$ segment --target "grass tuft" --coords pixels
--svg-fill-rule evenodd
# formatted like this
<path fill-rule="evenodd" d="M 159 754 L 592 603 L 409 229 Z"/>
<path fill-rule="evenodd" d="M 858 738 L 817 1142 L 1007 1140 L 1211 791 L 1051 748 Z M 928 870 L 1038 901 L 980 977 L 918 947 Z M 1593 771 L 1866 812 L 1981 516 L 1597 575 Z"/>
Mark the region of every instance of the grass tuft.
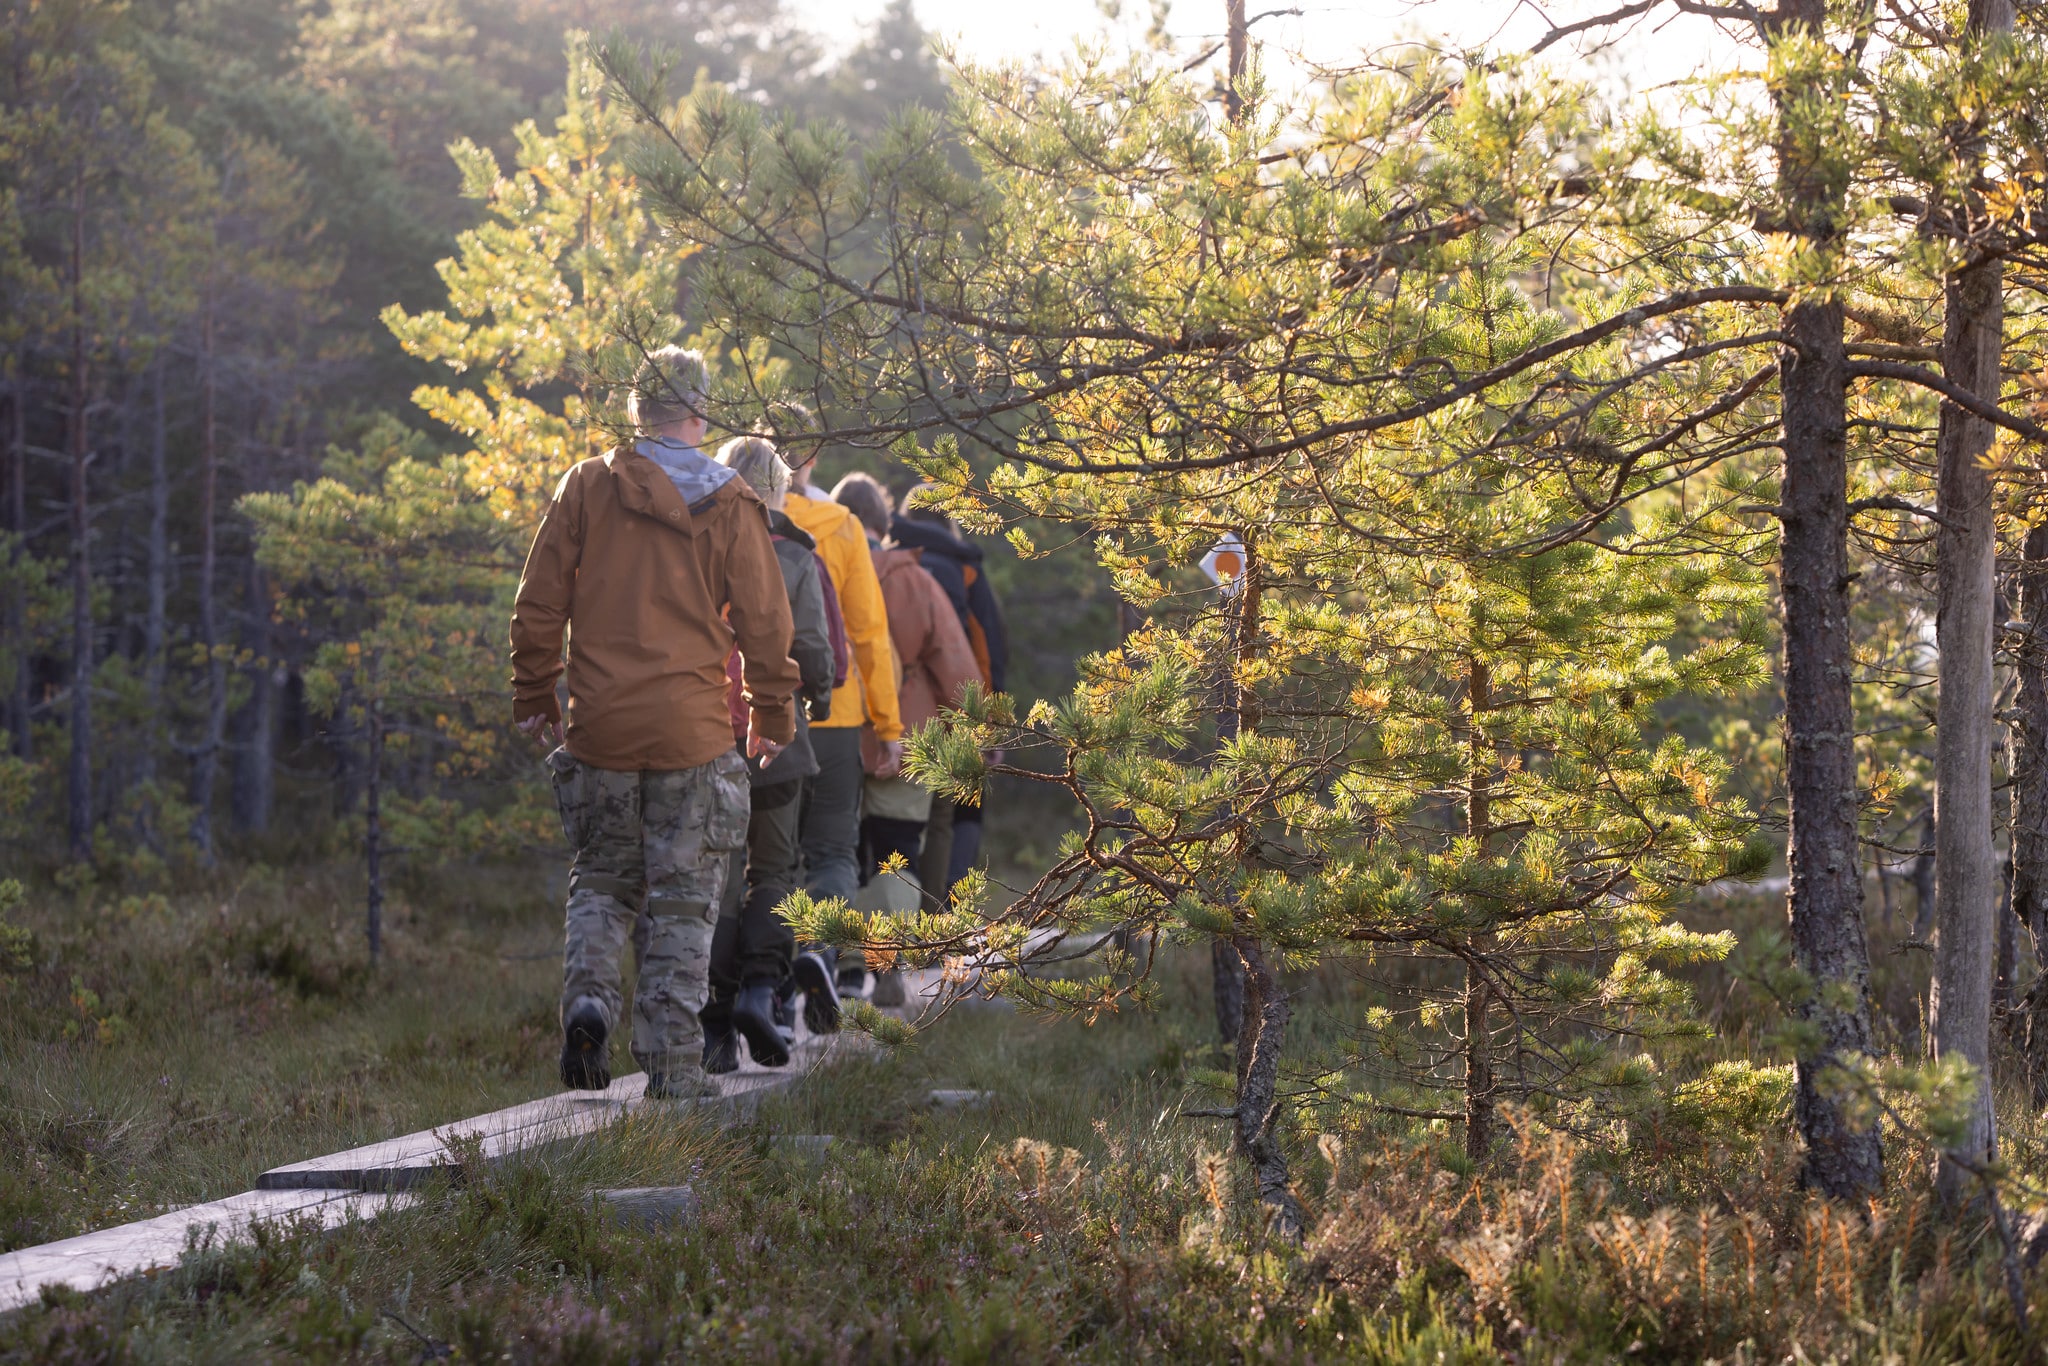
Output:
<path fill-rule="evenodd" d="M 1273 1237 L 1218 1122 L 1181 1114 L 1213 1103 L 1199 1083 L 1231 1062 L 1213 1043 L 1202 958 L 1172 959 L 1159 1012 L 1055 1024 L 996 1010 L 957 1010 L 906 1047 L 857 1051 L 725 1127 L 697 1111 L 644 1110 L 600 1133 L 490 1165 L 471 1147 L 408 1208 L 325 1232 L 286 1221 L 243 1246 L 196 1243 L 175 1271 L 83 1296 L 63 1292 L 0 1323 L 0 1361 L 626 1362 L 663 1360 L 932 1362 L 1329 1361 L 1407 1363 L 1838 1360 L 2016 1362 L 2029 1359 L 1999 1278 L 1996 1242 L 1980 1218 L 1939 1214 L 1923 1191 L 1926 1154 L 1892 1144 L 1892 1189 L 1865 1211 L 1828 1205 L 1793 1189 L 1779 1082 L 1765 1073 L 1713 1080 L 1714 1094 L 1598 1147 L 1517 1115 L 1514 1143 L 1483 1164 L 1466 1159 L 1456 1128 L 1329 1103 L 1292 1111 L 1289 1158 L 1312 1231 L 1302 1246 Z M 340 909 L 346 881 L 315 879 L 166 899 L 158 906 L 17 907 L 38 948 L 33 969 L 7 978 L 0 1228 L 17 1245 L 245 1189 L 260 1167 L 440 1123 L 550 1090 L 555 908 L 407 907 L 396 919 L 388 965 L 335 992 L 345 976 L 270 974 L 243 947 L 287 931 L 309 964 L 350 962 Z M 597 1191 L 678 1184 L 697 1193 L 697 1218 L 655 1226 L 618 1217 Z M 1298 978 L 1304 1037 L 1329 1029 L 1351 999 L 1339 973 Z M 76 976 L 127 1026 L 108 1036 L 61 1029 Z M 2015 1105 L 2006 1136 L 2012 1161 L 2038 1165 L 2048 1135 Z M 938 1088 L 989 1092 L 984 1107 L 931 1107 Z M 2036 1319 L 2048 1314 L 2043 1272 L 2027 1272 Z"/>

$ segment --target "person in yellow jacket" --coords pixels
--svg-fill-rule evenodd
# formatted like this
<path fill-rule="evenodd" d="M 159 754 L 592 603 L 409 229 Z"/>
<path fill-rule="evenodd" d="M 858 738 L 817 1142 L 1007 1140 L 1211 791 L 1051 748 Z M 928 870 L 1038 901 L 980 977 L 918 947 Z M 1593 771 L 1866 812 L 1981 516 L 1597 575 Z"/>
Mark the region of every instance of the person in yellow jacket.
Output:
<path fill-rule="evenodd" d="M 816 454 L 785 450 L 793 474 L 784 514 L 814 540 L 837 595 L 852 659 L 845 684 L 834 691 L 828 718 L 812 723 L 808 736 L 820 771 L 807 781 L 799 827 L 807 890 L 813 896 L 853 899 L 859 888 L 857 850 L 865 774 L 861 749 L 862 727 L 871 722 L 882 752 L 878 776 L 892 776 L 901 768 L 903 731 L 898 703 L 898 672 L 880 583 L 862 526 L 846 507 L 813 493 L 810 482 Z M 796 985 L 804 991 L 806 1022 L 814 1033 L 837 1028 L 838 1004 L 832 963 L 818 950 L 800 953 L 794 966 Z"/>

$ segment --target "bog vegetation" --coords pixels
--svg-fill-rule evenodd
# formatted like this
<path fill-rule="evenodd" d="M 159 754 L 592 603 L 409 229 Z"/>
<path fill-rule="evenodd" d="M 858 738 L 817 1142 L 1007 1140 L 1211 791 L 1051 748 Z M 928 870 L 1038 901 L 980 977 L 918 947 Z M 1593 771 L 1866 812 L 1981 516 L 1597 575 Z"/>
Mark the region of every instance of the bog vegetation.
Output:
<path fill-rule="evenodd" d="M 1523 50 L 1394 45 L 1301 82 L 1269 82 L 1241 2 L 1218 6 L 1218 49 L 1083 50 L 1055 65 L 939 63 L 903 3 L 854 51 L 830 61 L 771 5 L 230 0 L 144 8 L 74 0 L 8 7 L 0 34 L 0 353 L 8 412 L 5 678 L 6 1050 L 70 1101 L 22 1104 L 4 1230 L 17 1247 L 202 1190 L 177 1136 L 194 1101 L 91 1102 L 100 1071 L 186 1075 L 166 1036 L 209 1028 L 306 1080 L 305 1111 L 221 1147 L 217 1171 L 266 1160 L 275 1145 L 462 1113 L 446 1074 L 398 1083 L 396 1058 L 477 1059 L 473 1100 L 531 1082 L 551 1020 L 488 942 L 545 925 L 544 897 L 481 908 L 477 889 L 553 856 L 528 758 L 505 726 L 503 629 L 521 555 L 560 471 L 616 438 L 619 386 L 650 348 L 685 340 L 712 358 L 714 424 L 885 475 L 1011 551 L 995 568 L 1025 659 L 1012 695 L 978 696 L 915 738 L 912 771 L 961 796 L 992 780 L 1000 857 L 941 913 L 870 917 L 797 895 L 785 909 L 807 939 L 980 976 L 1024 1013 L 868 1024 L 888 1047 L 729 1135 L 653 1119 L 568 1153 L 463 1181 L 378 1225 L 195 1255 L 176 1278 L 19 1316 L 0 1340 L 26 1357 L 260 1354 L 929 1359 L 2027 1359 L 2041 1350 L 2048 1220 L 2040 1105 L 2048 1101 L 2048 422 L 2039 339 L 2048 37 L 2031 5 L 1650 0 L 1572 16 Z M 591 1184 L 681 1172 L 719 1195 L 701 1228 L 636 1233 L 590 1213 Z M 1595 78 L 1591 56 L 1643 20 L 1727 59 L 1648 94 Z M 980 1116 L 915 1113 L 920 1082 L 986 1080 L 1010 1098 Z M 349 1028 L 375 1042 L 349 1072 L 279 1059 Z M 437 1029 L 426 977 L 477 996 Z M 818 1168 L 770 1138 L 833 1131 Z M 194 1083 L 233 1107 L 232 1067 Z"/>

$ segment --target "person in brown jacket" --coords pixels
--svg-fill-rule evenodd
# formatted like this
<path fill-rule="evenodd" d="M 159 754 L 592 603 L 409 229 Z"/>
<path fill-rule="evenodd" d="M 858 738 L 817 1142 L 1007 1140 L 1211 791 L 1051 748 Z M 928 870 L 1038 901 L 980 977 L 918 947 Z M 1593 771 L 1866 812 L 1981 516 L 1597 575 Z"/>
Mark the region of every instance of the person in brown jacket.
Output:
<path fill-rule="evenodd" d="M 609 1041 L 622 1016 L 621 959 L 630 934 L 639 966 L 631 1047 L 653 1098 L 716 1095 L 704 1071 L 702 1021 L 714 924 L 731 855 L 746 841 L 750 782 L 728 717 L 726 661 L 737 645 L 749 718 L 748 753 L 770 758 L 792 739 L 799 670 L 791 658 L 792 619 L 763 503 L 732 471 L 702 455 L 704 369 L 698 354 L 671 346 L 651 354 L 628 405 L 642 439 L 571 467 L 558 486 L 527 558 L 511 621 L 515 725 L 534 739 L 563 741 L 547 757 L 565 833 L 574 852 L 566 911 L 561 1077 L 566 1088 L 603 1089 L 610 1084 Z M 556 696 L 566 629 L 569 706 L 565 735 Z"/>
<path fill-rule="evenodd" d="M 942 586 L 921 567 L 919 551 L 900 548 L 887 541 L 892 508 L 887 490 L 870 475 L 855 473 L 844 477 L 833 491 L 833 499 L 853 512 L 866 532 L 886 608 L 891 641 L 901 668 L 898 693 L 901 724 L 907 735 L 959 701 L 968 683 L 981 680 L 981 673 L 965 633 Z M 925 787 L 894 772 L 882 776 L 879 746 L 871 747 L 862 830 L 864 883 L 897 852 L 915 871 L 932 798 Z"/>

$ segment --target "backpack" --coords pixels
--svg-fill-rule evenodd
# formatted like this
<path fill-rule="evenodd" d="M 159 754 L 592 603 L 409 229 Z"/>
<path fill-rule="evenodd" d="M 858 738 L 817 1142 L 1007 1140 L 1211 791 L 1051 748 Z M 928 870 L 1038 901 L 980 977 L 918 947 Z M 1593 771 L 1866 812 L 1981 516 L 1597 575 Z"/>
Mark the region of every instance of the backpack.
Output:
<path fill-rule="evenodd" d="M 822 558 L 818 558 L 814 552 L 824 601 L 828 632 L 834 657 L 834 688 L 843 687 L 848 680 L 851 661 L 851 654 L 842 613 L 834 584 Z"/>
<path fill-rule="evenodd" d="M 822 559 L 812 551 L 824 600 L 827 629 L 834 657 L 834 689 L 843 686 L 847 680 L 850 663 L 850 651 L 835 589 Z M 729 655 L 726 662 L 728 685 L 727 697 L 730 719 L 736 739 L 743 744 L 751 718 L 743 696 L 741 658 L 736 648 Z M 771 540 L 782 541 L 784 537 L 774 536 Z"/>

